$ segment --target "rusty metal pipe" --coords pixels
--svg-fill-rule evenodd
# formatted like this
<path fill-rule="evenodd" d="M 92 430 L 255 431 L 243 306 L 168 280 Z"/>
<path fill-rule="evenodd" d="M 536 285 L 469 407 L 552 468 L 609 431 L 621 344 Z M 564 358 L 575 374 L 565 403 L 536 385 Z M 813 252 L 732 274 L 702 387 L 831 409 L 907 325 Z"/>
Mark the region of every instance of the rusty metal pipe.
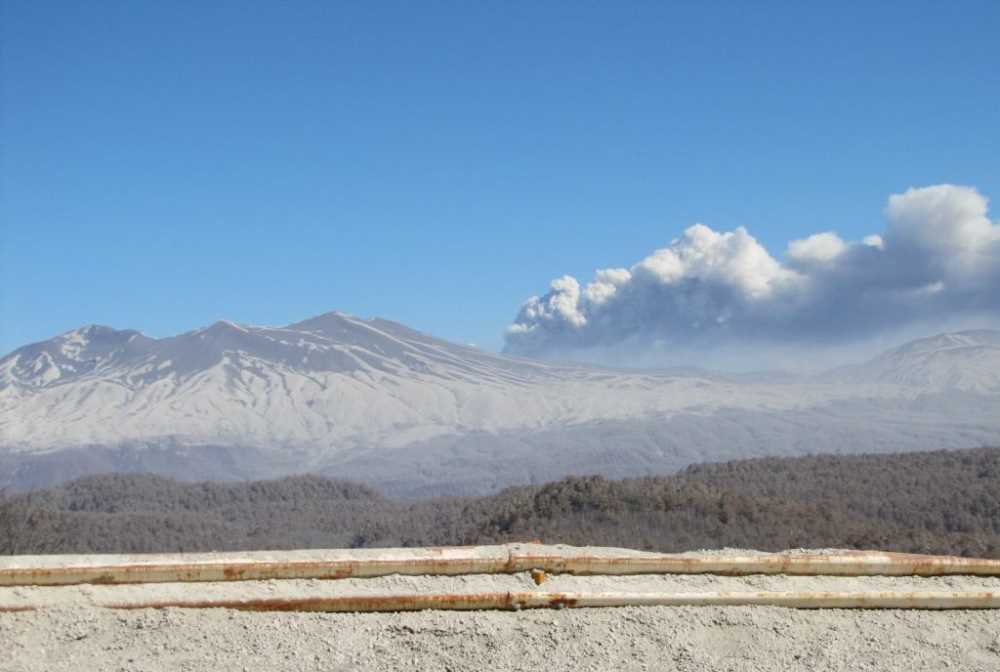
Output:
<path fill-rule="evenodd" d="M 374 612 L 387 612 L 429 610 L 477 610 L 645 606 L 766 606 L 805 609 L 833 608 L 896 609 L 1000 609 L 1000 592 L 903 592 L 889 591 L 884 592 L 739 592 L 661 593 L 502 592 L 498 593 L 358 596 L 287 599 L 278 598 L 218 601 L 179 600 L 171 601 L 122 603 L 100 605 L 114 609 L 177 608 L 221 608 L 251 611 Z"/>
<path fill-rule="evenodd" d="M 608 575 L 641 574 L 710 574 L 733 575 L 764 574 L 854 576 L 926 576 L 959 575 L 1000 576 L 1000 560 L 858 551 L 845 551 L 827 555 L 811 554 L 783 554 L 738 556 L 657 554 L 622 550 L 594 554 L 583 548 L 515 545 L 441 548 L 336 550 L 272 552 L 103 556 L 17 556 L 0 559 L 0 586 L 37 585 L 108 584 L 289 579 L 367 578 L 394 574 L 417 575 L 444 575 L 510 573 L 538 570 L 551 574 Z"/>
<path fill-rule="evenodd" d="M 421 548 L 411 549 L 378 549 L 229 553 L 81 556 L 28 556 L 0 558 L 0 586 L 98 584 L 124 584 L 170 582 L 220 582 L 249 580 L 369 578 L 395 574 L 412 575 L 452 575 L 502 573 L 506 571 L 511 557 L 505 546 L 489 547 Z"/>
<path fill-rule="evenodd" d="M 834 554 L 782 554 L 735 556 L 709 555 L 700 556 L 661 554 L 624 555 L 620 557 L 512 552 L 510 564 L 514 571 L 529 571 L 533 568 L 540 568 L 547 572 L 583 575 L 672 574 L 748 575 L 753 574 L 819 576 L 931 576 L 956 575 L 1000 576 L 1000 560 L 906 554 L 875 551 L 842 551 Z"/>

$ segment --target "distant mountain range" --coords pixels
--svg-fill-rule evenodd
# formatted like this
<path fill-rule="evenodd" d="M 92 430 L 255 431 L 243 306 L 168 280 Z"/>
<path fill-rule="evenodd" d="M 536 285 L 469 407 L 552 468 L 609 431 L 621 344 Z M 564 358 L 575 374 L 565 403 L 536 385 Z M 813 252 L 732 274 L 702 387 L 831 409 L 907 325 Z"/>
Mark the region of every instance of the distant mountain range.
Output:
<path fill-rule="evenodd" d="M 808 379 L 721 376 L 695 370 L 639 371 L 552 364 L 490 353 L 444 341 L 387 320 L 365 320 L 334 312 L 283 327 L 260 327 L 224 322 L 169 338 L 152 339 L 136 331 L 90 325 L 17 350 L 0 360 L 0 486 L 31 487 L 99 471 L 153 471 L 183 478 L 244 478 L 310 472 L 362 480 L 395 494 L 486 493 L 511 484 L 541 482 L 571 474 L 598 473 L 614 477 L 669 472 L 692 463 L 762 455 L 880 452 L 976 446 L 1000 442 L 1000 332 L 982 330 L 947 334 L 908 343 L 859 366 L 845 367 Z"/>

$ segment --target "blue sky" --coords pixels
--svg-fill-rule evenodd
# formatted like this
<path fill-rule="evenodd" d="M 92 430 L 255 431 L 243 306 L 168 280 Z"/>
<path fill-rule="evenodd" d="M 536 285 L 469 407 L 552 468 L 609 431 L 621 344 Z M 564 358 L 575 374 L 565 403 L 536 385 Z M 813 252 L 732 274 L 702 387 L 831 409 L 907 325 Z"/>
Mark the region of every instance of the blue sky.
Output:
<path fill-rule="evenodd" d="M 109 2 L 94 3 L 5 0 L 2 21 L 2 268 L 0 352 L 91 322 L 166 336 L 223 319 L 279 325 L 332 309 L 394 319 L 454 340 L 496 349 L 522 302 L 565 272 L 587 280 L 597 268 L 631 265 L 699 221 L 723 232 L 743 225 L 779 259 L 789 240 L 833 228 L 846 240 L 881 231 L 886 198 L 911 186 L 955 182 L 1000 199 L 1000 2 L 561 3 Z"/>

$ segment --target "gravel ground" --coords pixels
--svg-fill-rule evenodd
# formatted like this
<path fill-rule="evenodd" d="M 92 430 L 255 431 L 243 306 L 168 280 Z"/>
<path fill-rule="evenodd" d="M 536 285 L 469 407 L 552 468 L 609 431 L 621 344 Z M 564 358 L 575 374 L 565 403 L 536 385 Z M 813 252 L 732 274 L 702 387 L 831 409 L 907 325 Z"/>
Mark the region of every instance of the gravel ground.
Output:
<path fill-rule="evenodd" d="M 148 670 L 210 670 L 214 672 L 255 670 L 698 670 L 907 670 L 953 670 L 994 672 L 1000 668 L 1000 613 L 993 611 L 946 612 L 833 610 L 811 611 L 755 607 L 703 608 L 627 608 L 508 612 L 420 612 L 393 614 L 248 613 L 223 610 L 196 611 L 171 609 L 124 612 L 66 609 L 8 614 L 0 618 L 0 669 L 13 671 Z"/>
<path fill-rule="evenodd" d="M 113 611 L 94 607 L 98 603 L 181 598 L 207 599 L 497 591 L 560 591 L 685 592 L 763 590 L 769 591 L 982 590 L 1000 591 L 1000 578 L 972 577 L 824 577 L 665 575 L 602 577 L 551 576 L 538 588 L 527 574 L 446 577 L 404 576 L 328 581 L 296 580 L 223 583 L 0 588 L 0 606 L 47 605 L 43 610 L 0 614 L 0 671 L 167 670 L 483 670 L 906 670 L 1000 671 L 1000 610 L 964 611 L 852 610 L 799 610 L 765 607 L 636 607 L 556 610 L 331 614 L 168 609 Z"/>

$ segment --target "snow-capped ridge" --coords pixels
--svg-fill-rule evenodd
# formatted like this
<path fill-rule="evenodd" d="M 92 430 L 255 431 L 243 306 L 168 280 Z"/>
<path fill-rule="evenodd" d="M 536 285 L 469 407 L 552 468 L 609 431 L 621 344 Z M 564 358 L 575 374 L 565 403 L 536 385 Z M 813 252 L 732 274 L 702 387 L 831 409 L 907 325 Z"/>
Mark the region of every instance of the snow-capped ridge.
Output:
<path fill-rule="evenodd" d="M 846 383 L 885 383 L 935 389 L 949 389 L 984 392 L 1000 391 L 1000 331 L 981 329 L 940 334 L 912 341 L 890 350 L 861 365 L 840 368 L 828 374 L 831 381 Z"/>
<path fill-rule="evenodd" d="M 636 371 L 534 361 L 460 346 L 382 318 L 363 319 L 333 311 L 284 326 L 254 326 L 225 320 L 174 336 L 155 339 L 136 331 L 89 325 L 16 350 L 0 360 L 0 448 L 34 451 L 73 446 L 172 441 L 184 445 L 239 445 L 272 452 L 295 448 L 323 455 L 354 448 L 391 449 L 438 437 L 514 432 L 555 431 L 599 422 L 664 422 L 679 414 L 709 415 L 724 410 L 773 415 L 863 398 L 911 399 L 929 391 L 958 390 L 995 394 L 1000 388 L 1000 341 L 997 332 L 962 332 L 923 339 L 888 352 L 864 366 L 836 371 L 824 381 L 713 375 L 696 371 Z"/>
<path fill-rule="evenodd" d="M 0 360 L 0 389 L 13 384 L 37 388 L 58 384 L 84 376 L 104 372 L 137 352 L 142 352 L 151 340 L 134 330 L 119 330 L 101 325 L 87 325 L 59 335 L 50 340 L 32 344 L 22 347 Z"/>

